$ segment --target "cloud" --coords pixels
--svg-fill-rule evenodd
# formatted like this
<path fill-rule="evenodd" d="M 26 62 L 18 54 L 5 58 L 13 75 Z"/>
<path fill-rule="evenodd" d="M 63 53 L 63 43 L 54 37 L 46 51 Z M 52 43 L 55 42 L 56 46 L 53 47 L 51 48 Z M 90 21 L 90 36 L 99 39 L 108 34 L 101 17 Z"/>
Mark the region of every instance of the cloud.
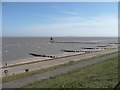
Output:
<path fill-rule="evenodd" d="M 98 15 L 100 16 L 88 17 L 90 18 L 82 17 L 77 17 L 79 16 L 75 17 L 61 18 L 56 19 L 56 21 L 52 23 L 46 24 L 37 24 L 30 26 L 29 26 L 25 28 L 24 29 L 26 33 L 27 34 L 31 35 L 44 36 L 52 36 L 50 35 L 57 36 L 117 36 L 118 34 L 118 23 L 117 18 L 116 16 L 108 15 Z"/>

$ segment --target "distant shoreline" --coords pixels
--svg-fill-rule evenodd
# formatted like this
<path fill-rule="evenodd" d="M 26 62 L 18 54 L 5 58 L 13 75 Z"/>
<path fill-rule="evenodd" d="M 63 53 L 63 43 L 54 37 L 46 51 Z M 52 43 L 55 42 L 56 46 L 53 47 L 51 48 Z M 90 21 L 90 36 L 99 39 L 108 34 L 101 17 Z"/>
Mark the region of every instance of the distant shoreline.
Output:
<path fill-rule="evenodd" d="M 69 37 L 75 38 L 73 37 L 77 38 L 77 37 L 79 38 L 82 37 L 80 38 L 87 37 L 85 38 L 89 37 L 93 38 L 91 37 L 96 38 L 117 38 L 119 37 L 109 36 L 103 36 L 105 37 L 101 36 L 52 36 L 55 37 L 60 38 L 64 37 L 68 38 L 66 37 L 71 38 Z M 8 37 L 13 38 L 11 37 L 16 38 L 32 38 L 30 37 L 35 38 L 40 38 L 38 37 L 42 38 L 40 37 L 47 38 L 52 37 L 50 36 L 2 36 L 2 38 Z"/>

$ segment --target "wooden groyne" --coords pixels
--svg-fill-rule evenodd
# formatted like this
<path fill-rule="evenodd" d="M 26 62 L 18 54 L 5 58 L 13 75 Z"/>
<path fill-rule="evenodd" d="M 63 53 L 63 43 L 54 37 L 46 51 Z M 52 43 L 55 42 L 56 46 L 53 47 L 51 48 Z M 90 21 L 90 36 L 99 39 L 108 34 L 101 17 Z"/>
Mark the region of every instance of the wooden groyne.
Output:
<path fill-rule="evenodd" d="M 91 52 L 89 51 L 83 50 L 85 51 L 81 50 L 73 50 L 63 49 L 60 51 L 69 52 Z"/>
<path fill-rule="evenodd" d="M 58 58 L 56 56 L 50 55 L 41 54 L 29 53 L 30 55 L 38 57 L 47 57 L 54 58 Z"/>

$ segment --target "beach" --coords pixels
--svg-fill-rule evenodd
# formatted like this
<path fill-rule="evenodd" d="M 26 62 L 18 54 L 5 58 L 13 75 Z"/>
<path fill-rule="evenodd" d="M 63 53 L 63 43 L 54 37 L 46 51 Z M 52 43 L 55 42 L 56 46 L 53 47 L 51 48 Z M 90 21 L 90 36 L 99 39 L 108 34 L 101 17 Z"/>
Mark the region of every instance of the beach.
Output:
<path fill-rule="evenodd" d="M 117 48 L 113 48 L 113 49 L 102 50 L 90 52 L 88 53 L 83 52 L 81 53 L 74 53 L 76 52 L 70 53 L 65 53 L 61 55 L 59 55 L 59 58 L 57 58 L 53 59 L 44 57 L 37 57 L 29 58 L 25 60 L 22 61 L 22 60 L 8 62 L 8 65 L 6 66 L 2 66 L 2 75 L 4 78 L 5 74 L 4 71 L 7 70 L 8 70 L 8 74 L 7 72 L 8 76 L 9 76 L 21 73 L 25 73 L 26 71 L 24 70 L 29 69 L 29 71 L 37 70 L 46 68 L 62 64 L 69 63 L 71 61 L 76 61 L 85 59 L 93 57 L 98 56 L 105 54 L 116 52 L 119 50 Z"/>

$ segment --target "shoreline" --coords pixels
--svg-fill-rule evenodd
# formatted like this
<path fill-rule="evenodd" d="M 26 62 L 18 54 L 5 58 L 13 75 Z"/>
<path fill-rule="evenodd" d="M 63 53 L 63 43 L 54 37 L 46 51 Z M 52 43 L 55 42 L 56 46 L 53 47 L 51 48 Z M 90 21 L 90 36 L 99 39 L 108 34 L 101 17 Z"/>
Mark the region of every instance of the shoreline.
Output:
<path fill-rule="evenodd" d="M 105 50 L 110 50 L 108 49 L 112 50 L 110 49 L 115 49 L 115 47 L 110 48 L 111 47 L 105 48 L 92 49 L 84 49 L 83 51 L 79 52 L 65 52 L 53 55 L 57 58 L 43 57 L 35 57 L 35 56 L 23 59 L 13 60 L 14 61 L 3 62 L 1 67 L 0 65 L 0 68 L 5 68 L 17 66 L 22 65 L 34 63 L 46 61 L 53 60 L 61 58 L 72 57 L 73 56 L 80 55 L 93 52 L 97 52 Z M 87 50 L 87 52 L 85 51 Z"/>
<path fill-rule="evenodd" d="M 8 65 L 6 67 L 3 63 L 2 66 L 0 68 L 5 68 L 17 66 L 27 64 L 40 62 L 52 60 L 60 58 L 63 58 L 77 55 L 85 54 L 85 52 L 78 52 L 80 53 L 71 52 L 67 53 L 69 52 L 65 52 L 61 54 L 57 54 L 55 55 L 59 58 L 55 58 L 43 57 L 37 57 L 33 56 L 32 58 L 21 59 L 7 62 Z"/>
<path fill-rule="evenodd" d="M 92 57 L 99 56 L 100 55 L 107 54 L 113 52 L 117 52 L 118 51 L 117 47 L 116 49 L 105 50 L 101 50 L 96 52 L 87 53 L 83 54 L 78 54 L 78 53 L 71 56 L 69 55 L 65 57 L 66 56 L 58 58 L 50 60 L 48 59 L 44 61 L 36 60 L 36 58 L 34 62 L 24 63 L 20 65 L 21 64 L 17 65 L 13 64 L 15 65 L 11 67 L 2 68 L 2 77 L 6 76 L 5 75 L 4 70 L 6 70 L 7 68 L 8 72 L 8 76 L 13 76 L 11 75 L 15 74 L 13 75 L 21 73 L 25 73 L 25 69 L 29 69 L 31 71 L 40 69 L 49 68 L 49 67 L 58 65 L 67 63 L 71 61 L 77 61 L 85 59 Z"/>

